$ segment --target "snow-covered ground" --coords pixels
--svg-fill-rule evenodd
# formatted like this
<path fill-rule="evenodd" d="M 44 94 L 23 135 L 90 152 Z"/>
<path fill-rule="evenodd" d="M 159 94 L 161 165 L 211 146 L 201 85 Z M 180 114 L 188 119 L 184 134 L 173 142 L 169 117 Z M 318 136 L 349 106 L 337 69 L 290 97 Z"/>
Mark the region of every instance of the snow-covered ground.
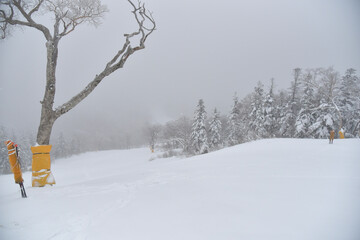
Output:
<path fill-rule="evenodd" d="M 19 187 L 13 183 L 12 175 L 0 175 L 0 239 L 37 239 L 65 239 L 178 240 L 200 239 L 289 240 L 360 240 L 360 139 L 335 140 L 332 146 L 325 140 L 272 139 L 247 143 L 207 154 L 185 159 L 175 158 L 150 160 L 153 156 L 148 149 L 139 149 L 116 151 L 94 152 L 59 160 L 52 164 L 52 171 L 57 182 L 56 186 L 40 188 L 31 188 L 31 173 L 27 172 L 24 176 L 28 199 L 21 199 Z"/>

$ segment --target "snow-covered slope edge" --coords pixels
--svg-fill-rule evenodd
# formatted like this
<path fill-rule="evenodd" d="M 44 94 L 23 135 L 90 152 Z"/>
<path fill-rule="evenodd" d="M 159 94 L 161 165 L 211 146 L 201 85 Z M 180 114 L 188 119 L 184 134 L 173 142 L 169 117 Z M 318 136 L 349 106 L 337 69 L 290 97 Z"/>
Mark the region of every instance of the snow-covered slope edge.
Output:
<path fill-rule="evenodd" d="M 172 158 L 149 161 L 152 156 L 148 149 L 96 152 L 56 161 L 51 167 L 57 183 L 54 187 L 31 188 L 31 173 L 24 173 L 25 184 L 29 198 L 21 199 L 19 189 L 14 183 L 11 175 L 0 176 L 0 239 L 268 239 L 299 239 L 354 240 L 359 239 L 360 207 L 360 139 L 336 140 L 332 146 L 326 140 L 270 139 L 243 144 L 208 154 L 185 159 Z"/>

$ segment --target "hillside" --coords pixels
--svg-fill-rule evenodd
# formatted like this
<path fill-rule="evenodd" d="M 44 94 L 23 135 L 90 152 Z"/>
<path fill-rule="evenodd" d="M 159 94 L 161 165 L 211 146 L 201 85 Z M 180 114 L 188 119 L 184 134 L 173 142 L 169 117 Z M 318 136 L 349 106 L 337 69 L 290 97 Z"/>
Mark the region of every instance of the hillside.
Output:
<path fill-rule="evenodd" d="M 148 160 L 153 156 L 148 149 L 119 150 L 88 153 L 66 159 L 61 159 L 52 164 L 52 171 L 57 182 L 54 187 L 31 188 L 31 173 L 27 172 L 24 176 L 28 199 L 21 199 L 19 187 L 14 184 L 12 175 L 0 175 L 0 239 L 124 239 L 135 240 L 154 239 L 158 240 L 209 239 L 323 240 L 360 240 L 360 139 L 335 140 L 333 145 L 328 144 L 327 140 L 293 139 L 270 139 L 243 144 L 207 154 L 184 159 L 176 158 Z"/>

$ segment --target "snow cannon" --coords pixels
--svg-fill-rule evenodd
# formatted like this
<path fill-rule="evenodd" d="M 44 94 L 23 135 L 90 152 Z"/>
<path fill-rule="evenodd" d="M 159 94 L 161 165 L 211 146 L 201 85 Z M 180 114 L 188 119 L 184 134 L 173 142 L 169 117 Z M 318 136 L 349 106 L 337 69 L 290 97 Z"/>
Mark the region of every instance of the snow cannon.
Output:
<path fill-rule="evenodd" d="M 32 186 L 35 187 L 42 187 L 46 185 L 51 185 L 55 184 L 55 180 L 50 170 L 51 164 L 50 157 L 51 145 L 41 145 L 39 146 L 35 146 L 31 147 L 31 150 L 33 154 L 32 157 Z"/>
<path fill-rule="evenodd" d="M 4 143 L 7 145 L 9 160 L 11 170 L 14 174 L 15 183 L 19 184 L 23 182 L 22 174 L 20 164 L 18 160 L 18 158 L 15 143 L 9 140 Z"/>

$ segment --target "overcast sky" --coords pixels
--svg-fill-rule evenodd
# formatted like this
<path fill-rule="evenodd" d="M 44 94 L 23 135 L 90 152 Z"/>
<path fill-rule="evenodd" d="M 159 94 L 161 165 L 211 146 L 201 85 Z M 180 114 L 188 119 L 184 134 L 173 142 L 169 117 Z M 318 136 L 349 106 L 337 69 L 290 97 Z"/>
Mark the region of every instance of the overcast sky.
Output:
<path fill-rule="evenodd" d="M 275 78 L 277 90 L 289 88 L 293 69 L 297 67 L 304 68 L 327 67 L 332 66 L 342 74 L 346 69 L 351 67 L 360 71 L 360 1 L 356 0 L 223 0 L 219 1 L 191 0 L 172 1 L 158 0 L 146 0 L 146 7 L 152 11 L 157 24 L 157 30 L 146 42 L 146 49 L 131 56 L 125 67 L 104 80 L 92 94 L 74 109 L 56 121 L 54 128 L 55 132 L 104 132 L 104 136 L 112 129 L 127 131 L 133 128 L 141 128 L 145 121 L 165 123 L 182 115 L 191 116 L 199 99 L 202 98 L 209 113 L 216 107 L 225 115 L 229 112 L 235 91 L 240 98 L 251 92 L 259 80 L 268 86 L 270 78 Z M 0 125 L 10 128 L 18 127 L 36 132 L 40 117 L 40 104 L 45 84 L 45 40 L 42 34 L 32 29 L 24 29 L 13 32 L 12 37 L 0 42 Z M 99 27 L 83 25 L 60 42 L 57 75 L 57 93 L 55 105 L 61 104 L 78 92 L 99 72 L 103 69 L 105 64 L 123 44 L 123 33 L 134 31 L 136 27 L 129 3 L 124 0 L 105 0 L 104 2 L 110 10 Z"/>

